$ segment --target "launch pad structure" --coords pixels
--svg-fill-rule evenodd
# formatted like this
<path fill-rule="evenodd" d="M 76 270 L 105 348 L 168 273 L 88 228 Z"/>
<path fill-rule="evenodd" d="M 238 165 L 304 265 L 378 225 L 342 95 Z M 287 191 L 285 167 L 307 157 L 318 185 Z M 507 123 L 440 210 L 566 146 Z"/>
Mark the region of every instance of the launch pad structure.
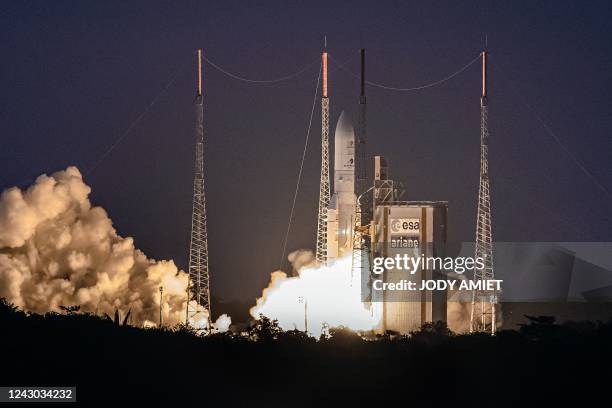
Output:
<path fill-rule="evenodd" d="M 317 238 L 317 260 L 319 264 L 328 264 L 350 252 L 352 258 L 351 285 L 356 284 L 354 277 L 361 277 L 363 290 L 363 276 L 372 276 L 369 267 L 373 256 L 389 256 L 395 253 L 394 242 L 416 243 L 415 255 L 443 255 L 447 235 L 448 203 L 444 201 L 400 201 L 404 189 L 402 183 L 390 178 L 386 159 L 381 156 L 374 156 L 374 172 L 372 181 L 367 178 L 365 67 L 365 51 L 361 49 L 361 71 L 357 130 L 353 129 L 351 120 L 344 111 L 339 115 L 334 136 L 333 189 L 330 196 L 329 173 L 329 101 L 327 97 L 327 83 L 324 79 L 321 178 Z M 379 331 L 391 330 L 406 334 L 421 327 L 423 323 L 447 319 L 447 292 L 408 294 L 403 297 L 374 294 L 370 287 L 370 296 L 362 299 L 380 319 Z M 486 76 L 487 51 L 481 53 L 482 62 L 481 135 L 481 162 L 476 233 L 476 256 L 485 259 L 485 267 L 474 271 L 474 281 L 494 280 L 488 163 L 488 124 Z M 473 290 L 470 312 L 470 331 L 496 332 L 496 314 L 497 292 Z M 422 270 L 412 277 L 386 273 L 384 279 L 428 280 L 442 277 L 436 270 Z M 396 228 L 398 224 L 417 225 L 409 231 Z M 324 53 L 324 78 L 326 74 L 327 53 Z"/>
<path fill-rule="evenodd" d="M 321 166 L 317 230 L 316 253 L 316 260 L 319 265 L 325 265 L 327 262 L 327 226 L 328 208 L 330 200 L 329 156 L 329 109 L 328 86 L 328 56 L 327 52 L 322 52 L 322 69 L 323 73 L 322 96 L 321 105 L 322 109 L 321 156 Z"/>
<path fill-rule="evenodd" d="M 480 176 L 478 197 L 477 218 L 475 242 L 475 259 L 480 258 L 484 259 L 484 268 L 474 270 L 474 280 L 494 280 L 493 249 L 492 240 L 491 207 L 490 186 L 488 152 L 489 148 L 488 109 L 487 80 L 487 62 L 488 54 L 486 50 L 481 53 L 482 61 L 482 91 L 480 109 L 481 113 L 480 140 Z M 496 291 L 473 290 L 470 318 L 470 332 L 489 332 L 494 335 L 497 329 L 496 324 L 496 305 L 498 301 Z"/>
<path fill-rule="evenodd" d="M 388 166 L 384 157 L 374 156 L 374 176 L 369 180 L 367 169 L 366 135 L 365 50 L 360 50 L 361 68 L 358 117 L 356 131 L 350 118 L 344 111 L 339 116 L 334 137 L 333 195 L 330 182 L 329 139 L 330 105 L 328 81 L 328 54 L 325 48 L 321 55 L 322 75 L 321 126 L 321 162 L 316 249 L 316 260 L 319 265 L 324 265 L 351 252 L 353 270 L 361 268 L 359 275 L 372 272 L 363 270 L 363 260 L 380 249 L 376 245 L 387 245 L 406 231 L 391 231 L 394 227 L 393 217 L 418 225 L 418 230 L 407 232 L 410 237 L 400 237 L 412 241 L 416 240 L 421 244 L 446 243 L 447 202 L 400 201 L 404 186 L 389 177 Z M 204 145 L 204 97 L 202 87 L 202 50 L 197 50 L 197 84 L 195 102 L 195 155 L 191 235 L 189 255 L 189 281 L 187 292 L 186 324 L 199 330 L 211 327 L 211 308 L 205 190 Z M 480 176 L 476 232 L 476 256 L 485 259 L 485 267 L 474 272 L 474 280 L 494 280 L 493 262 L 490 187 L 488 157 L 487 51 L 481 54 L 482 70 Z M 383 304 L 382 311 L 385 316 L 381 328 L 392 327 L 402 332 L 418 328 L 413 326 L 434 319 L 446 320 L 440 308 L 446 305 L 446 299 L 427 299 L 424 304 L 421 299 L 419 308 L 395 307 Z M 496 332 L 496 313 L 497 293 L 473 290 L 470 315 L 470 331 Z M 376 309 L 374 299 L 370 298 L 372 309 Z M 423 271 L 421 278 L 426 278 L 427 271 Z"/>

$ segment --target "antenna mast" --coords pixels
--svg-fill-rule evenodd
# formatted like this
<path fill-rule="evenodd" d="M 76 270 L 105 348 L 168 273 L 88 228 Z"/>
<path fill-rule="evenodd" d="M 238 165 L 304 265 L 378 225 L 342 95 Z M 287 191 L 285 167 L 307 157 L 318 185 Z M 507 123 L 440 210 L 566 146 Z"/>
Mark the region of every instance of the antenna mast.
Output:
<path fill-rule="evenodd" d="M 197 49 L 197 90 L 195 102 L 196 114 L 195 139 L 196 154 L 195 158 L 193 196 L 191 235 L 189 258 L 189 271 L 188 298 L 186 324 L 202 331 L 205 325 L 210 328 L 211 318 L 210 289 L 207 235 L 206 210 L 205 201 L 204 152 L 203 112 L 202 73 L 202 49 Z"/>
<path fill-rule="evenodd" d="M 363 193 L 368 188 L 367 183 L 367 165 L 368 167 L 366 146 L 367 140 L 367 122 L 366 118 L 367 108 L 365 90 L 365 49 L 360 49 L 361 68 L 360 73 L 360 91 L 358 117 L 356 153 L 356 195 L 358 196 Z M 362 205 L 363 209 L 362 213 L 365 215 L 365 219 L 371 219 L 371 198 L 366 196 Z"/>
<path fill-rule="evenodd" d="M 329 109 L 328 86 L 328 55 L 325 50 L 322 55 L 323 84 L 322 99 L 321 106 L 322 106 L 321 161 L 320 186 L 317 235 L 316 260 L 319 265 L 325 265 L 327 262 L 327 213 L 330 200 L 329 156 Z M 325 37 L 325 46 L 327 41 Z"/>
<path fill-rule="evenodd" d="M 488 152 L 489 137 L 488 122 L 487 68 L 487 60 L 488 54 L 486 50 L 482 52 L 482 84 L 481 107 L 481 158 L 476 231 L 475 244 L 475 258 L 483 258 L 484 268 L 474 270 L 474 281 L 485 281 L 494 279 L 491 214 L 490 181 L 489 175 Z M 496 313 L 497 295 L 496 291 L 478 290 L 474 289 L 472 296 L 470 323 L 470 332 L 485 332 L 496 333 Z"/>

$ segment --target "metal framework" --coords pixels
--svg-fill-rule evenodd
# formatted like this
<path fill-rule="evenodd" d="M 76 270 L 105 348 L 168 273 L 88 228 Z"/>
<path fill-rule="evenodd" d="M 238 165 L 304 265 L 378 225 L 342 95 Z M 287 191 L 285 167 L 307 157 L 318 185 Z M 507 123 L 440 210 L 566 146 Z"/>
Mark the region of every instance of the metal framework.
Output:
<path fill-rule="evenodd" d="M 197 50 L 197 56 L 198 78 L 195 105 L 196 115 L 195 138 L 196 153 L 195 158 L 191 236 L 189 258 L 189 272 L 188 299 L 186 324 L 201 330 L 203 321 L 210 327 L 211 317 L 209 268 L 208 257 L 207 230 L 205 196 L 204 149 L 203 114 L 204 110 L 202 88 L 202 50 Z"/>
<path fill-rule="evenodd" d="M 353 244 L 351 272 L 351 286 L 355 277 L 361 278 L 363 263 L 363 257 L 367 255 L 367 249 L 364 237 L 368 235 L 369 222 L 365 228 L 362 225 L 362 219 L 365 215 L 366 220 L 371 220 L 371 200 L 367 193 L 374 188 L 373 186 L 366 190 L 367 186 L 367 168 L 366 153 L 367 125 L 366 121 L 367 105 L 365 91 L 365 49 L 360 49 L 361 68 L 360 73 L 360 91 L 357 132 L 356 156 L 356 200 L 353 231 Z M 366 203 L 362 204 L 361 199 L 365 197 Z"/>
<path fill-rule="evenodd" d="M 488 129 L 487 80 L 486 74 L 487 53 L 486 51 L 482 53 L 482 86 L 481 109 L 481 133 L 480 176 L 475 245 L 475 257 L 484 259 L 484 268 L 474 270 L 474 280 L 489 280 L 494 279 L 494 269 L 492 239 L 491 210 L 490 185 L 488 158 L 489 133 Z M 474 290 L 472 296 L 470 323 L 470 332 L 489 332 L 494 335 L 496 331 L 496 311 L 497 295 L 496 291 Z"/>
<path fill-rule="evenodd" d="M 391 203 L 396 202 L 404 195 L 405 191 L 404 184 L 400 181 L 388 179 L 382 180 L 374 180 L 374 184 L 373 188 L 374 192 L 373 197 L 373 208 L 377 206 Z"/>
<path fill-rule="evenodd" d="M 320 191 L 319 196 L 318 222 L 317 233 L 316 260 L 318 264 L 323 265 L 327 264 L 327 213 L 330 200 L 329 154 L 329 103 L 327 83 L 327 66 L 328 56 L 325 51 L 322 55 L 323 75 L 323 89 L 321 106 L 322 106 L 321 159 Z"/>
<path fill-rule="evenodd" d="M 369 249 L 366 241 L 369 231 L 369 221 L 362 227 L 362 219 L 370 220 L 372 217 L 372 201 L 367 193 L 374 189 L 374 186 L 367 188 L 367 155 L 366 151 L 367 133 L 367 124 L 366 120 L 367 106 L 367 102 L 365 92 L 365 49 L 360 49 L 360 90 L 357 133 L 356 154 L 356 198 L 353 231 L 351 275 L 351 286 L 356 276 L 359 280 L 362 278 L 364 258 L 369 256 Z M 362 198 L 365 198 L 365 204 L 361 203 Z"/>
<path fill-rule="evenodd" d="M 365 49 L 360 49 L 361 64 L 360 91 L 357 134 L 356 169 L 356 179 L 357 183 L 356 193 L 359 197 L 367 188 L 367 153 L 366 149 L 367 135 L 367 123 L 366 119 L 367 107 L 365 91 Z M 364 196 L 363 212 L 368 219 L 371 215 L 371 200 L 369 196 Z"/>
<path fill-rule="evenodd" d="M 360 194 L 356 199 L 353 234 L 352 256 L 351 271 L 351 286 L 356 276 L 360 281 L 362 278 L 364 257 L 369 257 L 370 253 L 368 239 L 369 237 L 370 225 L 369 221 L 364 227 L 362 224 L 363 213 L 362 208 L 361 199 L 375 188 L 373 186 Z M 369 258 L 368 260 L 368 265 L 370 265 Z"/>

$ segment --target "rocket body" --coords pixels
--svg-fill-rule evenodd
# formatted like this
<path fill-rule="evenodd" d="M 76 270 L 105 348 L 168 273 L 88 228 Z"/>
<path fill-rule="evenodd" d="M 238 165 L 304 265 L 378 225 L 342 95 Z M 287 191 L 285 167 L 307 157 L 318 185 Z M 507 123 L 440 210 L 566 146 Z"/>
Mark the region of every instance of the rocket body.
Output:
<path fill-rule="evenodd" d="M 334 136 L 335 149 L 334 154 L 334 192 L 331 198 L 328 210 L 327 241 L 327 258 L 328 262 L 332 261 L 337 258 L 352 250 L 355 209 L 356 200 L 355 191 L 355 135 L 352 121 L 346 113 L 342 112 L 338 120 Z"/>

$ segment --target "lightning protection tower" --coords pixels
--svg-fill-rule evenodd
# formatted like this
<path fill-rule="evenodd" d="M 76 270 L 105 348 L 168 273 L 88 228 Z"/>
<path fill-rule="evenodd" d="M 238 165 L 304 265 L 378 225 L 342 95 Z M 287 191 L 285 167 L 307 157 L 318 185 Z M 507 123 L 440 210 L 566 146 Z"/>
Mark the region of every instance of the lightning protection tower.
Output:
<path fill-rule="evenodd" d="M 482 52 L 482 78 L 480 151 L 480 176 L 475 243 L 475 258 L 483 258 L 484 268 L 474 270 L 474 281 L 485 281 L 494 279 L 491 215 L 490 180 L 489 176 L 488 149 L 489 138 L 488 121 L 487 78 L 487 51 Z M 496 331 L 496 311 L 497 295 L 496 291 L 474 290 L 472 296 L 470 323 L 470 332 L 489 332 L 494 335 Z"/>
<path fill-rule="evenodd" d="M 329 117 L 328 78 L 327 72 L 328 62 L 328 56 L 327 52 L 323 52 L 322 57 L 323 82 L 322 95 L 322 131 L 321 144 L 322 142 L 321 159 L 320 188 L 318 217 L 316 260 L 319 265 L 325 265 L 327 261 L 327 212 L 330 200 L 329 156 Z"/>
<path fill-rule="evenodd" d="M 358 118 L 356 152 L 355 156 L 356 160 L 356 193 L 358 197 L 361 194 L 368 188 L 367 181 L 367 166 L 368 164 L 366 148 L 367 136 L 367 128 L 366 115 L 367 107 L 365 91 L 365 49 L 360 49 L 361 68 L 360 77 L 360 90 Z M 362 200 L 366 202 L 362 206 L 362 212 L 367 220 L 371 219 L 371 200 L 369 196 L 365 196 Z"/>
<path fill-rule="evenodd" d="M 200 48 L 197 52 L 197 92 L 195 102 L 196 113 L 195 144 L 196 149 L 194 175 L 191 235 L 189 259 L 189 274 L 188 297 L 186 324 L 199 329 L 204 329 L 207 324 L 210 328 L 211 316 L 209 268 L 208 257 L 207 230 L 205 196 L 204 159 L 203 104 L 202 81 L 202 52 Z"/>

